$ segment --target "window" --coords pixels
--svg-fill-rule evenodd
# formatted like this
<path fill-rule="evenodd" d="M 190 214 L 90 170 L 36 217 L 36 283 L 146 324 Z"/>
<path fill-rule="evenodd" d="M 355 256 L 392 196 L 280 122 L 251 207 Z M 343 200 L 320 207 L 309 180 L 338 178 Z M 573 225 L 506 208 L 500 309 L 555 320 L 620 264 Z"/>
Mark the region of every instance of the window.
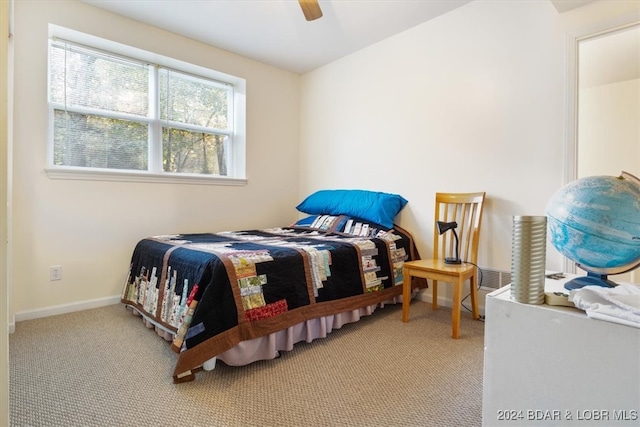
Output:
<path fill-rule="evenodd" d="M 244 81 L 167 58 L 162 61 L 150 61 L 145 58 L 145 53 L 131 48 L 127 55 L 56 37 L 51 37 L 49 57 L 49 106 L 51 135 L 49 149 L 49 175 L 74 173 L 107 176 L 142 176 L 158 181 L 168 178 L 221 180 L 244 179 L 244 131 L 239 124 L 244 122 Z"/>

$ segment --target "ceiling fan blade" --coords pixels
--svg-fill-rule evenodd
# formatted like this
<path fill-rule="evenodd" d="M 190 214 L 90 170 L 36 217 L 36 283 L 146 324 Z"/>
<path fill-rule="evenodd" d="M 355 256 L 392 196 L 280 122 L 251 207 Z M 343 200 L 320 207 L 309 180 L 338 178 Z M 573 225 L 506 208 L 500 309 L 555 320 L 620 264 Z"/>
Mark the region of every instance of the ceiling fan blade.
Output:
<path fill-rule="evenodd" d="M 304 15 L 307 21 L 312 21 L 321 18 L 323 15 L 317 0 L 298 0 Z"/>

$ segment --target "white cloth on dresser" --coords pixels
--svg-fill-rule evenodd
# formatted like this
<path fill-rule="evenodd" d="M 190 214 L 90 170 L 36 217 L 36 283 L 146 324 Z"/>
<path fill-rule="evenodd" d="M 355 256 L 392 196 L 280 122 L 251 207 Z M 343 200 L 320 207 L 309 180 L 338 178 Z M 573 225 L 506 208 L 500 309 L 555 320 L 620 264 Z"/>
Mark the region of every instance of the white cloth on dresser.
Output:
<path fill-rule="evenodd" d="M 595 319 L 618 323 L 629 326 L 640 328 L 640 286 L 632 284 L 623 284 L 611 288 L 607 288 L 598 286 L 586 286 L 582 288 L 572 290 L 569 296 L 569 300 L 573 302 L 576 307 L 585 311 L 588 317 Z"/>

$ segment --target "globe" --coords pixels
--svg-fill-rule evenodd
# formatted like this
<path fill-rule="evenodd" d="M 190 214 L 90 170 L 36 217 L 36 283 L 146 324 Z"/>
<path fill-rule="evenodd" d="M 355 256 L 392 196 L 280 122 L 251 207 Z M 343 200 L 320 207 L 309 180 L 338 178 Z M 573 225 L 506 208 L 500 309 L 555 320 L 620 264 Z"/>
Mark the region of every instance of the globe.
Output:
<path fill-rule="evenodd" d="M 574 279 L 565 284 L 565 288 L 574 289 L 588 285 L 615 286 L 615 283 L 608 279 L 608 275 L 624 273 L 640 266 L 640 179 L 626 172 L 622 172 L 621 176 L 593 176 L 577 179 L 560 188 L 550 199 L 546 208 L 549 240 L 557 250 L 587 272 L 587 276 Z"/>

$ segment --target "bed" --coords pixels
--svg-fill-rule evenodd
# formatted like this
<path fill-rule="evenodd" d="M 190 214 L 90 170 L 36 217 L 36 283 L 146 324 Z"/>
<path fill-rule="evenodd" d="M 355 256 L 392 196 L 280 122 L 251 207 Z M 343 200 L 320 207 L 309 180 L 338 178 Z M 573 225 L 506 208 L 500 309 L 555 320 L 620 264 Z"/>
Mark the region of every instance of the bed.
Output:
<path fill-rule="evenodd" d="M 405 261 L 419 258 L 411 234 L 392 222 L 407 201 L 399 195 L 361 190 L 321 190 L 307 197 L 297 208 L 308 216 L 288 226 L 267 229 L 153 236 L 140 240 L 133 250 L 128 276 L 123 288 L 121 301 L 171 343 L 178 356 L 173 375 L 174 383 L 194 380 L 197 371 L 214 369 L 217 360 L 236 366 L 277 357 L 280 351 L 292 349 L 295 343 L 324 337 L 333 330 L 370 314 L 386 304 L 400 302 L 402 295 L 402 266 Z"/>

